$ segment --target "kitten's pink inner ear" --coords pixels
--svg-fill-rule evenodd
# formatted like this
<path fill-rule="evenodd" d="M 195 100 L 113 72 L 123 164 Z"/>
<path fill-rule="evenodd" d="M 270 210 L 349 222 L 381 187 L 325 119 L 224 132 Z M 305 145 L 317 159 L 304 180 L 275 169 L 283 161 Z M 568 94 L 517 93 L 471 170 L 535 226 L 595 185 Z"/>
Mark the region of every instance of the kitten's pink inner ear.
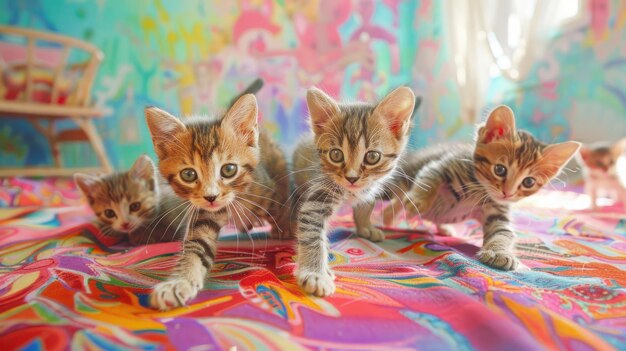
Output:
<path fill-rule="evenodd" d="M 84 195 L 88 196 L 92 192 L 94 187 L 99 183 L 99 178 L 95 176 L 90 175 L 81 173 L 75 173 L 74 176 L 74 180 L 76 184 L 83 193 Z"/>
<path fill-rule="evenodd" d="M 231 108 L 227 112 L 221 122 L 229 127 L 238 135 L 242 135 L 249 142 L 256 142 L 258 131 L 257 121 L 258 119 L 258 108 L 255 96 L 251 94 L 246 94 L 239 98 Z"/>
<path fill-rule="evenodd" d="M 411 89 L 407 87 L 400 87 L 390 93 L 379 103 L 375 109 L 375 114 L 381 115 L 384 119 L 392 133 L 398 138 L 405 136 L 409 126 L 415 103 L 415 96 Z"/>
<path fill-rule="evenodd" d="M 134 177 L 138 177 L 142 179 L 149 180 L 154 178 L 155 168 L 154 164 L 150 158 L 146 155 L 141 155 L 135 162 L 131 168 L 130 172 Z"/>
<path fill-rule="evenodd" d="M 307 91 L 307 104 L 309 111 L 312 125 L 314 133 L 320 135 L 328 122 L 335 116 L 339 114 L 339 107 L 334 100 L 322 91 L 316 88 L 312 88 Z"/>
<path fill-rule="evenodd" d="M 553 177 L 558 173 L 575 154 L 580 149 L 581 143 L 574 141 L 569 141 L 550 145 L 545 148 L 543 152 L 543 164 L 553 171 Z"/>
<path fill-rule="evenodd" d="M 176 117 L 165 111 L 156 107 L 147 107 L 144 111 L 145 113 L 146 121 L 150 132 L 153 138 L 160 138 L 169 136 L 172 134 L 185 129 L 185 125 Z"/>
<path fill-rule="evenodd" d="M 626 149 L 626 138 L 622 138 L 613 145 L 612 149 L 612 153 L 615 159 L 619 157 L 623 154 Z"/>
<path fill-rule="evenodd" d="M 489 143 L 495 140 L 510 136 L 515 133 L 515 118 L 512 110 L 508 106 L 502 105 L 494 109 L 490 114 L 485 125 L 483 134 L 481 140 L 484 143 Z"/>

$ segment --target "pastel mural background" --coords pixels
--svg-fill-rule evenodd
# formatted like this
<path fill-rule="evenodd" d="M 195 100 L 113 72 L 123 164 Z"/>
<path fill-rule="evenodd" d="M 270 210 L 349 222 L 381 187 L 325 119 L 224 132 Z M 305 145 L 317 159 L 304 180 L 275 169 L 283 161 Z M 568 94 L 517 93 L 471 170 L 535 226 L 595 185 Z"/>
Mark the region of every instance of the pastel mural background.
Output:
<path fill-rule="evenodd" d="M 408 84 L 425 99 L 417 115 L 411 146 L 416 147 L 443 140 L 471 140 L 473 125 L 459 117 L 459 95 L 455 84 L 453 62 L 445 40 L 443 4 L 439 1 L 417 0 L 354 0 L 350 1 L 312 0 L 167 1 L 75 0 L 44 1 L 34 0 L 0 0 L 0 23 L 52 31 L 92 42 L 106 54 L 94 90 L 94 100 L 108 112 L 98 125 L 113 164 L 119 168 L 127 168 L 140 153 L 153 153 L 143 116 L 144 105 L 156 105 L 184 115 L 216 112 L 224 108 L 228 101 L 256 77 L 262 77 L 266 84 L 258 96 L 264 126 L 290 151 L 300 135 L 307 130 L 307 110 L 303 98 L 307 87 L 315 85 L 340 98 L 374 100 L 400 84 Z M 590 1 L 593 12 L 587 23 L 557 35 L 545 56 L 535 67 L 529 78 L 517 84 L 496 77 L 490 87 L 486 107 L 502 102 L 512 104 L 523 121 L 519 124 L 547 141 L 579 136 L 589 140 L 626 134 L 626 82 L 623 76 L 626 53 L 618 44 L 624 40 L 626 14 L 618 1 Z M 0 118 L 0 166 L 52 163 L 47 144 L 27 122 Z M 74 165 L 88 165 L 94 157 L 88 147 L 64 146 L 62 151 Z"/>

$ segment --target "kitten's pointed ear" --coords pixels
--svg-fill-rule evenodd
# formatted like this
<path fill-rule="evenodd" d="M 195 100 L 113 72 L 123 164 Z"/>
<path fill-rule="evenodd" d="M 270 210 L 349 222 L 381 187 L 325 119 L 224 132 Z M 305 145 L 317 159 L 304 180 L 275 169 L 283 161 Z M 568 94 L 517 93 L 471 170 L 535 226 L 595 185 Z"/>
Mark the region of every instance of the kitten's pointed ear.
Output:
<path fill-rule="evenodd" d="M 155 185 L 156 169 L 154 164 L 152 160 L 146 155 L 141 155 L 134 163 L 129 172 L 131 179 L 143 180 L 147 186 L 149 190 L 154 190 Z"/>
<path fill-rule="evenodd" d="M 613 145 L 611 149 L 614 159 L 616 159 L 622 155 L 626 149 L 626 137 L 619 140 Z"/>
<path fill-rule="evenodd" d="M 515 117 L 513 112 L 507 105 L 501 105 L 491 111 L 484 126 L 479 131 L 479 142 L 486 144 L 498 139 L 505 138 L 509 138 L 516 132 L 515 121 Z"/>
<path fill-rule="evenodd" d="M 555 177 L 576 153 L 581 148 L 581 143 L 574 141 L 568 141 L 560 143 L 548 145 L 543 151 L 543 157 L 541 161 L 541 165 L 545 172 L 544 173 L 550 178 Z"/>
<path fill-rule="evenodd" d="M 131 168 L 129 172 L 133 178 L 143 179 L 146 180 L 150 180 L 154 179 L 156 170 L 153 161 L 146 155 L 140 155 L 134 163 Z"/>
<path fill-rule="evenodd" d="M 409 87 L 399 87 L 387 95 L 376 107 L 374 111 L 374 114 L 382 116 L 387 125 L 396 138 L 400 139 L 407 135 L 409 130 L 412 115 L 414 111 L 416 100 L 414 93 Z"/>
<path fill-rule="evenodd" d="M 158 158 L 164 157 L 163 143 L 170 141 L 173 135 L 186 129 L 185 125 L 177 118 L 164 110 L 151 106 L 144 109 L 146 120 Z"/>
<path fill-rule="evenodd" d="M 321 90 L 314 87 L 308 90 L 306 96 L 313 132 L 317 135 L 322 135 L 327 124 L 333 117 L 338 115 L 340 111 L 336 101 Z"/>
<path fill-rule="evenodd" d="M 238 137 L 242 137 L 248 145 L 256 145 L 258 140 L 258 111 L 257 100 L 253 94 L 245 94 L 238 99 L 226 113 L 221 121 L 221 125 L 228 128 L 235 133 Z"/>
<path fill-rule="evenodd" d="M 91 204 L 93 200 L 92 194 L 94 190 L 100 183 L 100 179 L 99 177 L 82 173 L 74 173 L 74 180 L 76 184 L 81 191 L 88 199 Z"/>
<path fill-rule="evenodd" d="M 579 161 L 586 162 L 589 158 L 591 154 L 591 148 L 587 145 L 582 143 L 578 153 L 579 157 L 576 159 Z"/>

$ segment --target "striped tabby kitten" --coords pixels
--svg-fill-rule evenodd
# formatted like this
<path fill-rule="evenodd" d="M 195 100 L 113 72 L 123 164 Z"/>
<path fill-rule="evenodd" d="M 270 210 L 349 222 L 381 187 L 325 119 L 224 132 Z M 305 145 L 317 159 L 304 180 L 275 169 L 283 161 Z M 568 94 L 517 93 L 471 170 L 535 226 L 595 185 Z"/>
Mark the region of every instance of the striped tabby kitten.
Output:
<path fill-rule="evenodd" d="M 302 141 L 294 153 L 294 165 L 298 189 L 296 199 L 298 212 L 296 233 L 298 248 L 296 277 L 299 285 L 307 292 L 319 296 L 326 296 L 335 292 L 334 275 L 329 267 L 328 256 L 329 251 L 327 238 L 328 220 L 344 200 L 353 202 L 355 213 L 370 210 L 384 183 L 390 178 L 407 143 L 410 129 L 410 120 L 414 108 L 415 96 L 409 88 L 402 87 L 393 91 L 377 105 L 363 103 L 351 104 L 339 104 L 320 90 L 313 88 L 307 92 L 307 101 L 314 135 Z M 358 234 L 376 241 L 383 238 L 382 232 L 372 226 L 368 216 L 354 216 L 359 218 L 356 224 Z"/>
<path fill-rule="evenodd" d="M 504 270 L 514 270 L 520 265 L 514 253 L 515 234 L 510 223 L 510 204 L 535 193 L 557 175 L 581 146 L 578 142 L 570 141 L 557 144 L 545 145 L 526 132 L 516 129 L 514 114 L 507 106 L 500 106 L 491 112 L 485 125 L 478 129 L 476 145 L 444 145 L 418 152 L 406 163 L 417 165 L 416 182 L 403 204 L 395 199 L 393 205 L 386 209 L 384 215 L 385 224 L 390 224 L 394 214 L 404 206 L 410 216 L 418 212 L 423 218 L 437 223 L 444 234 L 450 230 L 444 224 L 457 222 L 472 218 L 479 220 L 483 227 L 483 247 L 478 253 L 478 259 L 489 266 Z"/>
<path fill-rule="evenodd" d="M 216 256 L 218 232 L 232 218 L 240 225 L 250 227 L 259 223 L 264 219 L 273 225 L 272 237 L 290 237 L 287 212 L 283 208 L 283 203 L 288 199 L 289 183 L 286 162 L 282 152 L 266 133 L 260 132 L 257 123 L 257 103 L 254 95 L 248 94 L 240 97 L 221 119 L 193 118 L 183 121 L 158 108 L 150 107 L 145 110 L 146 117 L 159 163 L 160 172 L 178 196 L 192 204 L 194 212 L 183 247 L 183 251 L 174 274 L 167 280 L 156 285 L 149 300 L 153 307 L 163 310 L 183 305 L 196 296 L 213 264 Z"/>
<path fill-rule="evenodd" d="M 626 206 L 626 157 L 623 152 L 626 148 L 626 137 L 613 144 L 603 142 L 582 145 L 579 154 L 578 160 L 582 167 L 585 184 L 585 192 L 590 196 L 591 202 L 591 208 L 596 209 L 598 194 L 609 195 L 620 201 Z"/>
<path fill-rule="evenodd" d="M 129 171 L 102 176 L 96 176 L 78 173 L 74 175 L 75 182 L 88 201 L 97 218 L 102 230 L 105 235 L 118 236 L 128 235 L 130 243 L 134 245 L 167 241 L 173 241 L 181 238 L 186 227 L 182 213 L 182 202 L 173 195 L 166 184 L 159 184 L 156 175 L 156 169 L 151 159 L 145 155 L 141 155 L 135 162 Z"/>

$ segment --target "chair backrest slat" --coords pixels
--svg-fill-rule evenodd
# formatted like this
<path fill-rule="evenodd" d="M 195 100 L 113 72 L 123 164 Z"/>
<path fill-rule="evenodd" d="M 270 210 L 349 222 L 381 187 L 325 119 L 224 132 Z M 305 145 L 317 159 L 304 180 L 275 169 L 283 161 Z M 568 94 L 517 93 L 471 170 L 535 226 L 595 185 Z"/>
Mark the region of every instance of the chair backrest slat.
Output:
<path fill-rule="evenodd" d="M 56 67 L 53 78 L 53 83 L 51 97 L 51 103 L 56 103 L 59 93 L 59 88 L 62 78 L 62 74 L 64 73 L 71 49 L 71 46 L 64 46 L 62 53 L 61 58 Z"/>
<path fill-rule="evenodd" d="M 64 103 L 75 106 L 88 107 L 91 102 L 91 92 L 98 68 L 104 56 L 98 48 L 89 43 L 73 38 L 47 32 L 42 32 L 24 28 L 0 25 L 0 34 L 7 36 L 22 37 L 26 39 L 25 76 L 25 82 L 24 101 L 29 102 L 36 102 L 33 98 L 35 71 L 37 67 L 37 42 L 45 42 L 57 44 L 61 52 L 59 60 L 55 62 L 52 77 L 50 97 L 52 103 L 56 103 L 62 92 L 62 84 L 65 77 L 64 73 L 69 69 L 80 67 L 83 71 L 79 74 L 73 74 L 72 77 L 78 77 L 71 92 L 72 98 Z M 69 65 L 70 53 L 75 49 L 85 52 L 89 55 L 86 60 L 80 64 Z M 0 75 L 5 70 L 11 70 L 9 61 L 4 65 L 0 64 Z"/>
<path fill-rule="evenodd" d="M 34 63 L 35 59 L 34 57 L 35 45 L 35 38 L 29 36 L 27 43 L 26 61 L 25 76 L 25 88 L 24 101 L 29 102 L 32 100 L 33 80 Z"/>

